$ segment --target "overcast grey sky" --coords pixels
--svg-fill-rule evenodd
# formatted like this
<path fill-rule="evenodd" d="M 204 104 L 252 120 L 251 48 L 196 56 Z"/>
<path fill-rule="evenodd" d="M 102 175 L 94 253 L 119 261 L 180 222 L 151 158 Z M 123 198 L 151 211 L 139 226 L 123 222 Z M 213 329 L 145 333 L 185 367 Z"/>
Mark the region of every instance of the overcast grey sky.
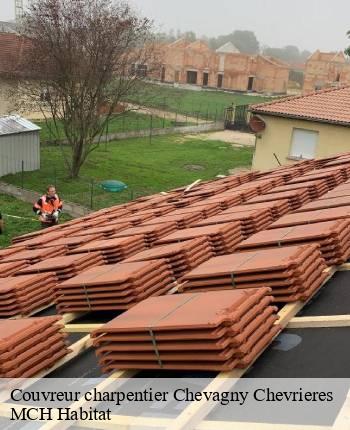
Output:
<path fill-rule="evenodd" d="M 350 29 L 350 0 L 202 0 L 130 0 L 144 15 L 154 19 L 156 26 L 166 31 L 172 28 L 175 30 L 179 29 L 183 31 L 194 30 L 199 37 L 203 34 L 210 36 L 229 33 L 237 29 L 251 30 L 255 32 L 261 44 L 277 47 L 288 45 L 296 45 L 302 49 L 341 50 L 347 45 L 346 31 Z M 0 20 L 12 19 L 14 15 L 14 0 L 0 0 Z"/>

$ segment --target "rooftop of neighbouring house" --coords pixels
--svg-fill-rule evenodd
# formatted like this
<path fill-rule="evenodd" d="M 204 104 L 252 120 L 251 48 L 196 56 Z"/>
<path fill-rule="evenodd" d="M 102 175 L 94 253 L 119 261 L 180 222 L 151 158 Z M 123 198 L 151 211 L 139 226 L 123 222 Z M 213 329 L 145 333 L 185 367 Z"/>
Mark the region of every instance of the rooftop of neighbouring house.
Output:
<path fill-rule="evenodd" d="M 289 97 L 262 104 L 253 105 L 250 110 L 255 113 L 288 118 L 301 119 L 311 121 L 335 124 L 350 126 L 350 86 L 328 89 L 301 96 Z"/>

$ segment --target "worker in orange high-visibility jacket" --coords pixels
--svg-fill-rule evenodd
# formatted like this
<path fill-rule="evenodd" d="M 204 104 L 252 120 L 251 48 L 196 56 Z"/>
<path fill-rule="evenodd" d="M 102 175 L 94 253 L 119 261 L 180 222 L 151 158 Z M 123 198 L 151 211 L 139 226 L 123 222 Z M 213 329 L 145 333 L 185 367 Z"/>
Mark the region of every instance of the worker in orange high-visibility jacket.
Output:
<path fill-rule="evenodd" d="M 62 211 L 63 204 L 56 192 L 55 186 L 51 185 L 47 187 L 46 194 L 41 197 L 33 206 L 33 211 L 38 215 L 41 222 L 43 228 L 50 227 L 58 224 L 59 216 Z"/>

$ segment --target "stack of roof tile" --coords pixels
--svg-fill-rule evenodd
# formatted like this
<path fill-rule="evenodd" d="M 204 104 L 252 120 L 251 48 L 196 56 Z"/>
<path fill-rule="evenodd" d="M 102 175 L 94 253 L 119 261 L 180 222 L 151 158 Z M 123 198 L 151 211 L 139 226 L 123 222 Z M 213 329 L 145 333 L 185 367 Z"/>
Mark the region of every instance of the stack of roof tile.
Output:
<path fill-rule="evenodd" d="M 107 264 L 114 264 L 119 262 L 139 252 L 143 251 L 146 247 L 144 237 L 143 235 L 135 235 L 137 236 L 124 237 L 94 241 L 77 248 L 71 251 L 70 254 L 90 253 L 95 251 L 99 251 L 103 256 Z"/>
<path fill-rule="evenodd" d="M 67 251 L 67 247 L 61 245 L 57 246 L 46 248 L 27 250 L 23 250 L 17 253 L 12 254 L 2 259 L 1 262 L 12 262 L 19 261 L 24 262 L 30 264 L 35 264 L 39 262 L 55 256 L 65 255 Z"/>
<path fill-rule="evenodd" d="M 66 335 L 61 331 L 63 327 L 59 317 L 44 317 L 40 318 L 33 318 L 14 320 L 0 320 L 0 378 L 27 378 L 36 376 L 41 371 L 51 367 L 62 358 L 69 353 L 65 340 Z"/>
<path fill-rule="evenodd" d="M 46 245 L 50 243 L 51 241 L 56 240 L 63 237 L 62 233 L 56 230 L 52 232 L 48 231 L 47 230 L 47 235 L 41 235 L 21 241 L 21 242 L 13 244 L 12 247 L 23 247 L 28 250 L 32 249 L 36 249 Z"/>
<path fill-rule="evenodd" d="M 205 200 L 206 203 L 219 203 L 221 208 L 224 210 L 242 203 L 242 199 L 239 193 L 231 192 L 230 194 L 224 193 L 218 194 Z M 203 203 L 204 202 L 199 203 L 202 205 Z M 192 208 L 195 205 L 191 205 Z"/>
<path fill-rule="evenodd" d="M 24 261 L 20 261 L 4 263 L 0 261 L 0 278 L 8 277 L 12 276 L 17 273 L 17 271 L 21 269 L 26 267 L 28 265 Z"/>
<path fill-rule="evenodd" d="M 329 189 L 327 183 L 324 179 L 316 180 L 313 181 L 294 184 L 285 185 L 277 187 L 267 193 L 276 193 L 306 188 L 308 190 L 311 200 L 317 199 L 324 194 L 328 192 Z"/>
<path fill-rule="evenodd" d="M 300 208 L 295 211 L 296 212 L 312 211 L 317 210 L 330 208 L 334 208 L 344 206 L 349 206 L 350 204 L 350 196 L 342 196 L 344 197 L 325 198 L 321 198 L 304 205 Z"/>
<path fill-rule="evenodd" d="M 219 291 L 206 293 L 166 296 L 148 299 L 111 321 L 92 333 L 93 341 L 102 371 L 107 373 L 115 369 L 172 369 L 226 371 L 239 367 L 245 367 L 251 364 L 271 342 L 281 329 L 275 323 L 278 318 L 276 314 L 277 309 L 271 305 L 270 289 L 261 288 L 253 290 Z"/>
<path fill-rule="evenodd" d="M 338 166 L 327 166 L 329 167 L 324 166 L 323 168 L 318 171 L 321 173 L 336 173 L 340 172 L 344 181 L 348 180 L 350 176 L 350 164 L 344 163 Z M 306 175 L 308 174 L 307 172 Z"/>
<path fill-rule="evenodd" d="M 234 206 L 223 211 L 222 214 L 227 213 L 235 213 L 247 211 L 252 210 L 263 210 L 267 209 L 269 210 L 273 220 L 275 220 L 279 218 L 285 214 L 291 211 L 291 209 L 288 200 L 274 200 L 266 202 L 259 203 L 249 204 Z"/>
<path fill-rule="evenodd" d="M 11 247 L 0 249 L 0 262 L 1 262 L 6 258 L 25 250 L 25 247 L 23 246 L 11 246 Z"/>
<path fill-rule="evenodd" d="M 167 223 L 162 223 L 158 225 L 148 225 L 133 227 L 124 230 L 114 235 L 113 238 L 125 237 L 129 237 L 139 235 L 143 235 L 145 241 L 146 247 L 151 247 L 161 238 L 168 235 L 170 233 L 177 230 L 177 222 L 165 222 Z"/>
<path fill-rule="evenodd" d="M 192 211 L 188 213 L 182 214 L 177 213 L 177 214 L 170 213 L 150 220 L 145 221 L 142 225 L 144 226 L 149 225 L 156 225 L 164 223 L 174 222 L 176 223 L 177 229 L 181 229 L 188 228 L 195 224 L 204 218 L 202 211 L 192 209 Z"/>
<path fill-rule="evenodd" d="M 272 194 L 261 195 L 249 200 L 247 204 L 264 202 L 278 200 L 288 200 L 290 206 L 292 210 L 298 209 L 301 206 L 307 203 L 311 200 L 308 191 L 306 187 L 301 189 L 293 190 L 281 192 L 277 192 Z"/>
<path fill-rule="evenodd" d="M 211 258 L 214 254 L 207 237 L 200 237 L 200 238 L 189 240 L 182 242 L 158 246 L 148 250 L 138 253 L 124 261 L 126 262 L 137 261 L 143 261 L 159 259 L 165 259 L 173 271 L 176 279 L 182 278 L 183 274 Z"/>
<path fill-rule="evenodd" d="M 215 202 L 207 203 L 205 201 L 200 204 L 198 203 L 193 204 L 195 205 L 190 205 L 184 208 L 177 209 L 171 211 L 171 215 L 186 214 L 196 212 L 198 211 L 202 213 L 203 217 L 203 218 L 207 218 L 211 216 L 215 215 L 222 211 L 222 208 L 219 202 Z"/>
<path fill-rule="evenodd" d="M 123 224 L 128 223 L 130 227 L 139 225 L 143 223 L 148 220 L 155 218 L 156 215 L 153 214 L 149 212 L 145 213 L 141 211 L 124 217 L 118 218 L 113 219 L 115 220 L 110 220 L 105 222 L 105 225 L 112 225 Z M 152 210 L 154 210 L 153 207 Z"/>
<path fill-rule="evenodd" d="M 247 210 L 243 212 L 238 212 L 234 213 L 225 211 L 222 213 L 197 222 L 195 226 L 204 226 L 213 225 L 232 222 L 240 222 L 241 226 L 242 235 L 246 238 L 255 233 L 264 229 L 273 222 L 273 218 L 269 209 L 250 210 L 252 211 Z"/>
<path fill-rule="evenodd" d="M 194 227 L 177 231 L 161 239 L 157 243 L 157 245 L 175 243 L 200 237 L 208 237 L 209 242 L 215 254 L 220 255 L 232 252 L 235 248 L 243 239 L 240 222 L 231 222 L 229 223 L 199 227 Z"/>
<path fill-rule="evenodd" d="M 347 261 L 350 256 L 350 219 L 341 219 L 332 221 L 303 225 L 267 230 L 257 233 L 238 245 L 237 249 L 244 250 L 256 249 L 310 243 L 319 243 L 322 255 L 328 265 L 341 264 Z"/>
<path fill-rule="evenodd" d="M 116 224 L 110 221 L 107 225 L 103 225 L 86 229 L 83 229 L 79 231 L 72 234 L 72 237 L 77 236 L 90 235 L 88 236 L 95 234 L 101 235 L 105 238 L 108 238 L 119 232 L 131 227 L 131 223 L 127 222 L 120 223 Z"/>
<path fill-rule="evenodd" d="M 269 225 L 268 229 L 280 228 L 298 225 L 309 224 L 320 222 L 330 221 L 338 219 L 344 219 L 350 218 L 350 206 L 343 206 L 343 207 L 324 209 L 294 213 L 285 215 L 278 220 L 273 223 Z"/>
<path fill-rule="evenodd" d="M 331 189 L 332 189 L 344 182 L 344 178 L 340 170 L 333 172 L 323 172 L 320 170 L 318 171 L 312 171 L 302 176 L 295 178 L 288 182 L 288 184 L 293 184 L 297 183 L 306 182 L 313 180 L 325 179 L 330 190 Z"/>
<path fill-rule="evenodd" d="M 52 303 L 54 298 L 53 293 L 53 288 L 57 283 L 57 279 L 54 273 L 47 273 L 43 274 L 39 274 L 2 278 L 0 278 L 0 318 L 7 318 L 19 315 L 27 315 L 33 311 L 38 309 L 45 305 Z"/>
<path fill-rule="evenodd" d="M 350 185 L 349 181 L 348 181 L 343 184 L 336 187 L 322 196 L 320 199 L 326 199 L 338 197 L 349 196 L 350 194 Z"/>
<path fill-rule="evenodd" d="M 61 245 L 66 246 L 68 250 L 71 250 L 81 246 L 84 244 L 94 241 L 95 241 L 104 237 L 102 233 L 98 233 L 93 234 L 89 234 L 80 236 L 65 237 L 51 241 L 40 246 L 47 248 L 46 247 L 60 246 Z"/>
<path fill-rule="evenodd" d="M 186 273 L 179 288 L 179 292 L 198 292 L 247 288 L 270 287 L 276 302 L 290 302 L 300 300 L 306 300 L 310 297 L 320 288 L 327 276 L 325 262 L 320 252 L 319 245 L 309 244 L 310 245 L 294 246 L 264 250 L 257 250 L 250 252 L 242 252 L 213 258 L 194 269 L 190 272 Z"/>
<path fill-rule="evenodd" d="M 59 284 L 55 287 L 56 307 L 60 313 L 79 311 L 120 310 L 124 310 L 133 306 L 147 297 L 165 294 L 174 286 L 174 274 L 165 260 L 160 259 L 137 262 L 122 263 L 111 265 L 94 267 L 69 280 Z"/>
<path fill-rule="evenodd" d="M 88 253 L 62 256 L 45 259 L 45 260 L 20 270 L 17 274 L 19 275 L 41 273 L 54 272 L 59 280 L 70 279 L 88 268 L 101 265 L 105 263 L 104 258 L 99 251 Z"/>

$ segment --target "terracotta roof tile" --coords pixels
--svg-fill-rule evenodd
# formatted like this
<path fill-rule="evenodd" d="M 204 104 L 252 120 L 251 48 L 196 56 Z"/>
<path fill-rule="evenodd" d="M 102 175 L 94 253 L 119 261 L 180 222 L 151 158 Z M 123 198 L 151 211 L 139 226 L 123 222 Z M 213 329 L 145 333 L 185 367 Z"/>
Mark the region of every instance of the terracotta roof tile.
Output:
<path fill-rule="evenodd" d="M 251 112 L 291 118 L 297 118 L 319 122 L 333 123 L 345 125 L 350 125 L 350 86 L 340 88 L 328 89 L 301 96 L 284 98 L 268 103 L 255 105 L 251 107 Z"/>

